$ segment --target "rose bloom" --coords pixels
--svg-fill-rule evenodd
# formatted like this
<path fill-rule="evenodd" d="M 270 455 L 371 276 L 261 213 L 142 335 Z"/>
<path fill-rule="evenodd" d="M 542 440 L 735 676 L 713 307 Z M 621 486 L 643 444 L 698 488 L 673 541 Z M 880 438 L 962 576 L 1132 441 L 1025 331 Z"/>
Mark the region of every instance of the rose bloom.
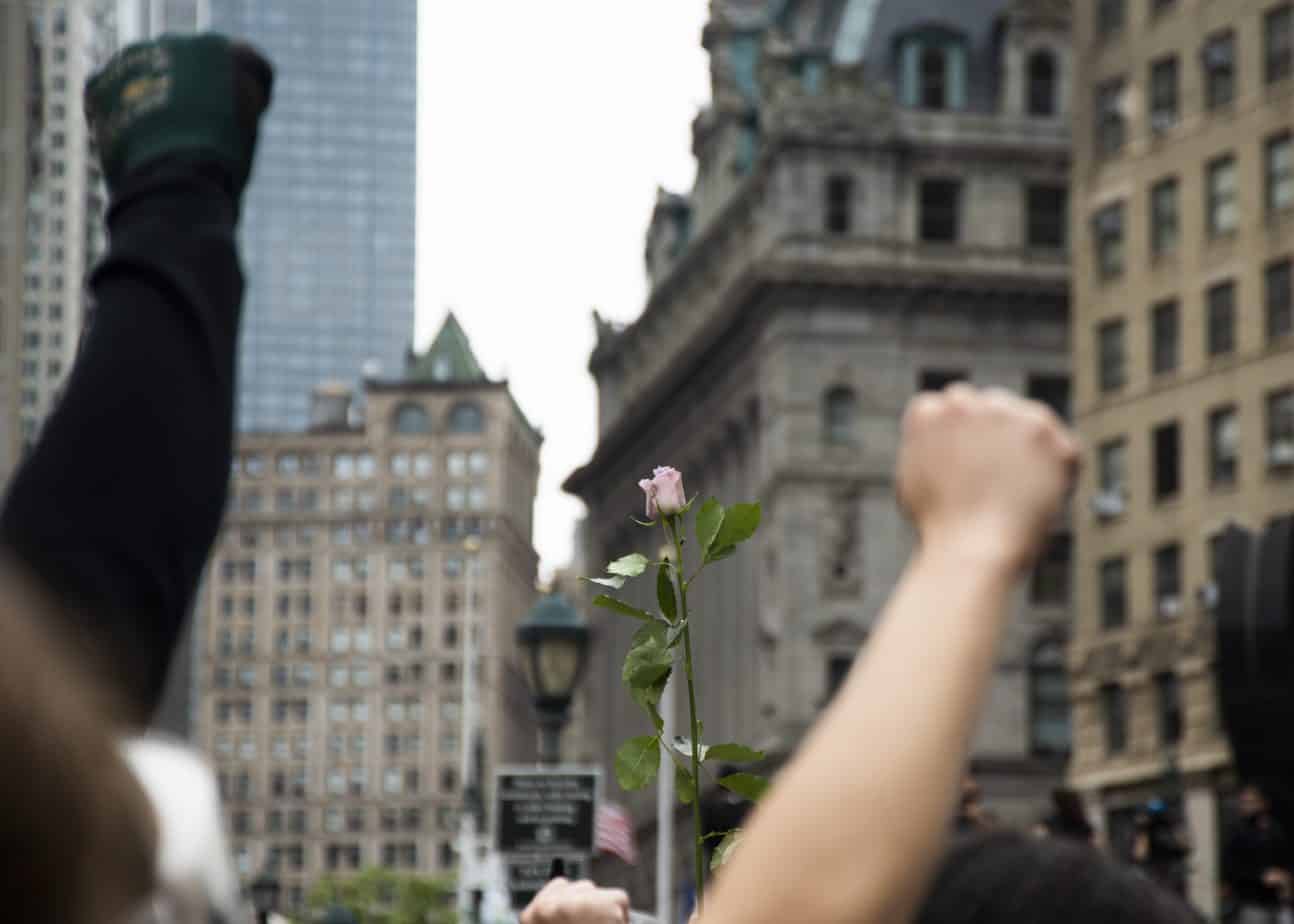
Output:
<path fill-rule="evenodd" d="M 654 469 L 653 478 L 640 480 L 639 485 L 646 495 L 646 514 L 649 519 L 655 519 L 658 513 L 668 516 L 678 514 L 686 504 L 686 500 L 680 472 L 671 467 L 658 467 Z"/>

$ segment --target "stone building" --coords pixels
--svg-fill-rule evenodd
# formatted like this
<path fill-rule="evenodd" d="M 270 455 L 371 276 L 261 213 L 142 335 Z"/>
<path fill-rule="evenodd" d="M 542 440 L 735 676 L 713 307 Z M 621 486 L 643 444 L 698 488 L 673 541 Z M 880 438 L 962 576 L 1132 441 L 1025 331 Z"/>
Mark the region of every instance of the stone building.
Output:
<path fill-rule="evenodd" d="M 1075 402 L 1083 436 L 1091 450 L 1077 509 L 1076 617 L 1071 656 L 1076 727 L 1072 778 L 1090 797 L 1116 850 L 1126 850 L 1135 806 L 1160 796 L 1184 814 L 1195 846 L 1190 894 L 1204 910 L 1215 907 L 1220 787 L 1229 755 L 1218 721 L 1212 670 L 1213 537 L 1230 521 L 1261 529 L 1269 517 L 1294 509 L 1294 314 L 1291 274 L 1294 239 L 1294 4 L 1276 0 L 1103 2 L 1075 5 L 1075 154 L 1073 180 Z"/>
<path fill-rule="evenodd" d="M 6 481 L 19 457 L 22 443 L 20 433 L 20 363 L 22 306 L 24 302 L 28 188 L 35 168 L 35 140 L 39 133 L 42 113 L 38 50 L 26 0 L 3 0 L 0 4 L 0 484 Z"/>
<path fill-rule="evenodd" d="M 235 461 L 228 516 L 201 593 L 198 740 L 216 764 L 242 875 L 252 876 L 266 863 L 276 863 L 291 908 L 320 876 L 378 864 L 428 872 L 453 870 L 459 809 L 464 799 L 463 765 L 488 788 L 494 764 L 534 757 L 529 701 L 514 658 L 514 627 L 534 602 L 537 559 L 530 535 L 541 438 L 515 405 L 505 382 L 487 380 L 452 315 L 424 356 L 412 357 L 404 379 L 365 383 L 362 416 L 352 412 L 346 388 L 317 390 L 312 427 L 302 431 L 243 434 Z M 462 735 L 463 651 L 470 621 L 476 644 L 477 745 L 464 756 Z"/>
<path fill-rule="evenodd" d="M 714 2 L 702 40 L 711 57 L 713 101 L 693 123 L 696 187 L 686 195 L 661 192 L 647 235 L 646 256 L 651 292 L 639 319 L 624 327 L 598 320 L 599 340 L 589 363 L 599 394 L 599 441 L 592 459 L 565 484 L 589 506 L 586 559 L 593 566 L 633 550 L 654 553 L 662 542 L 628 520 L 643 511 L 637 480 L 659 463 L 679 467 L 689 493 L 763 502 L 765 522 L 756 540 L 698 581 L 700 693 L 707 740 L 741 740 L 783 755 L 795 744 L 830 697 L 866 638 L 914 543 L 895 502 L 892 478 L 902 410 L 914 393 L 958 379 L 1010 388 L 1048 401 L 1067 414 L 1069 356 L 1067 202 L 1071 65 L 1068 3 L 995 0 L 876 0 L 764 2 Z M 1017 608 L 974 747 L 974 765 L 990 806 L 1008 822 L 1028 824 L 1044 810 L 1047 791 L 1061 779 L 1069 735 L 1064 663 L 1071 542 L 1061 530 Z M 615 743 L 647 724 L 621 686 L 620 662 L 635 627 L 603 614 L 588 680 L 588 733 L 608 767 Z M 640 905 L 651 897 L 652 862 L 646 858 L 634 873 L 608 866 L 606 877 L 626 879 Z M 651 835 L 652 798 L 632 799 L 642 841 Z"/>

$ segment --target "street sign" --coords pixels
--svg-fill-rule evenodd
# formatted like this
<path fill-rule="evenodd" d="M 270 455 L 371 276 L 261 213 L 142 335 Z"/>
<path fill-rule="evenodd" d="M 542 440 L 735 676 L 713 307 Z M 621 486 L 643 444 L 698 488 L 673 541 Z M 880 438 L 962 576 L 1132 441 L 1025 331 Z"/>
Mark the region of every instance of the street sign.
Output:
<path fill-rule="evenodd" d="M 557 768 L 550 770 L 531 768 L 503 767 L 496 772 L 496 797 L 498 805 L 498 849 L 506 855 L 518 854 L 555 856 L 589 854 L 593 851 L 596 810 L 601 784 L 601 771 L 596 768 Z"/>
<path fill-rule="evenodd" d="M 508 887 L 514 908 L 521 909 L 550 878 L 554 860 L 561 859 L 565 868 L 564 877 L 574 880 L 588 877 L 594 846 L 596 810 L 601 793 L 601 772 L 599 768 L 575 767 L 546 768 L 506 766 L 496 769 L 495 784 L 498 849 L 504 856 L 507 869 Z"/>

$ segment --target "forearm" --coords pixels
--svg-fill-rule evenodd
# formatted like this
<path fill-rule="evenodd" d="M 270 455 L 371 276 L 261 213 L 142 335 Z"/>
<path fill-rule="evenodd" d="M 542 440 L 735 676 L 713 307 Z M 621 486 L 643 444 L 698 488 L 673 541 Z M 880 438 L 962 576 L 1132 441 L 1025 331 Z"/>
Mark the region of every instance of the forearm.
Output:
<path fill-rule="evenodd" d="M 146 720 L 161 690 L 171 651 L 188 609 L 222 513 L 232 441 L 234 359 L 242 281 L 235 250 L 233 199 L 202 170 L 176 163 L 131 179 L 110 212 L 111 247 L 90 281 L 97 308 L 59 406 L 50 417 L 38 444 L 16 474 L 0 519 L 0 541 L 59 600 L 62 613 L 101 653 L 107 681 L 126 689 L 136 721 Z"/>
<path fill-rule="evenodd" d="M 928 546 L 913 559 L 847 682 L 753 817 L 739 850 L 720 878 L 704 910 L 705 924 L 755 924 L 793 920 L 809 924 L 896 924 L 910 919 L 939 856 L 971 735 L 988 682 L 1012 581 L 1010 571 L 988 556 L 975 554 L 969 545 Z"/>

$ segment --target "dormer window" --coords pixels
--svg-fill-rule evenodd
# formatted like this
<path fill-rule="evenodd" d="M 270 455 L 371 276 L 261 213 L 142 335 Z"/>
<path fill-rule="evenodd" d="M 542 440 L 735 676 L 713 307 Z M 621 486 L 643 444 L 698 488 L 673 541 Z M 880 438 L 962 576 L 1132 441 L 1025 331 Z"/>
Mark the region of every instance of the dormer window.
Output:
<path fill-rule="evenodd" d="M 900 96 L 905 106 L 935 110 L 963 110 L 966 106 L 967 69 L 965 42 L 959 34 L 939 28 L 932 28 L 919 31 L 901 39 L 898 48 Z"/>
<path fill-rule="evenodd" d="M 920 61 L 920 94 L 922 108 L 941 110 L 947 108 L 948 86 L 948 62 L 946 52 L 941 47 L 927 47 L 922 49 Z"/>
<path fill-rule="evenodd" d="M 1037 51 L 1028 58 L 1028 112 L 1030 116 L 1043 117 L 1051 117 L 1057 115 L 1057 69 L 1055 56 L 1050 51 Z"/>

